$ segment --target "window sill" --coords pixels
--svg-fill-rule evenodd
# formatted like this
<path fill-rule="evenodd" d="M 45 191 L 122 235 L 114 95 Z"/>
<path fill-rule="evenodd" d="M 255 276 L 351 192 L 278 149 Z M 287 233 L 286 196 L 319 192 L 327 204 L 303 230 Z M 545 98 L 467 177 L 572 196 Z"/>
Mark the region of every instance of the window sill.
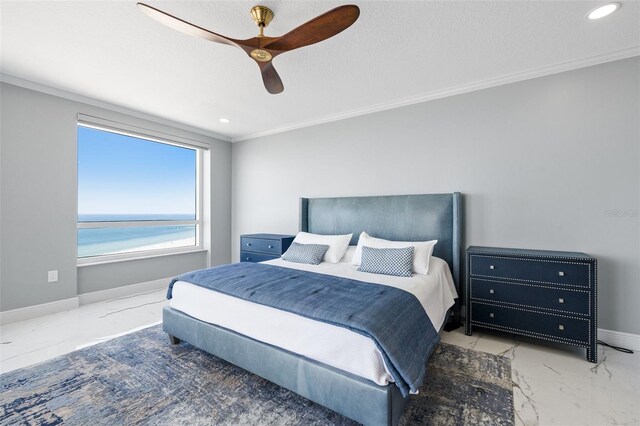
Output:
<path fill-rule="evenodd" d="M 156 253 L 144 252 L 133 254 L 132 255 L 120 258 L 113 258 L 110 256 L 101 256 L 91 260 L 87 259 L 87 261 L 78 261 L 77 266 L 79 268 L 83 267 L 125 262 L 156 258 L 161 257 L 207 252 L 208 250 L 201 248 L 191 248 L 183 250 L 176 250 L 169 252 Z"/>

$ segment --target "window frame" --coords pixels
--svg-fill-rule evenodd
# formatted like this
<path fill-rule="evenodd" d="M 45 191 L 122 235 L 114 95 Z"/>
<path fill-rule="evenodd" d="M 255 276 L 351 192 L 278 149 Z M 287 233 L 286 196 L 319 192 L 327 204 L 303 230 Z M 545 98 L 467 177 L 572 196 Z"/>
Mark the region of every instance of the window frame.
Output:
<path fill-rule="evenodd" d="M 84 127 L 164 144 L 194 150 L 196 154 L 196 186 L 195 190 L 196 200 L 196 216 L 194 220 L 155 220 L 121 221 L 90 221 L 82 222 L 78 220 L 78 210 L 76 204 L 76 257 L 78 266 L 115 262 L 178 254 L 207 251 L 203 245 L 204 232 L 203 227 L 203 178 L 204 154 L 208 148 L 204 143 L 176 137 L 159 132 L 135 127 L 79 114 L 76 129 Z M 195 245 L 191 246 L 137 251 L 125 253 L 106 254 L 83 257 L 78 257 L 77 231 L 81 229 L 99 229 L 133 227 L 143 227 L 166 226 L 169 225 L 195 225 Z M 78 203 L 78 185 L 79 181 L 77 177 L 76 188 L 76 203 Z M 76 132 L 76 151 L 78 146 L 77 131 Z M 182 142 L 175 139 L 182 139 Z"/>

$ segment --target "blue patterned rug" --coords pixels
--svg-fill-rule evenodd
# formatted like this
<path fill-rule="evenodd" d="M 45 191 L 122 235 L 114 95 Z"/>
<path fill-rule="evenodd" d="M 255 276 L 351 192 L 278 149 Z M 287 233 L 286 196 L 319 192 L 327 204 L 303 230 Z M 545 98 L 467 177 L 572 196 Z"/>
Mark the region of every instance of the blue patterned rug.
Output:
<path fill-rule="evenodd" d="M 354 425 L 353 421 L 235 366 L 184 343 L 176 346 L 170 345 L 160 326 L 154 326 L 29 367 L 0 375 L 0 425 L 85 425 L 89 424 L 212 425 Z M 510 359 L 441 343 L 435 351 L 429 363 L 426 382 L 418 395 L 412 395 L 400 425 L 509 425 L 513 424 L 513 396 Z"/>

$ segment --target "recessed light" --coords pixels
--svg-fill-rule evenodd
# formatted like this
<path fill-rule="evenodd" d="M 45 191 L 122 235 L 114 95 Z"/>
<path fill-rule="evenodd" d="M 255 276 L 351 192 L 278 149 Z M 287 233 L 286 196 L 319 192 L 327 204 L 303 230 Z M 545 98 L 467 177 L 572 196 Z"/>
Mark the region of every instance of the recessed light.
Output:
<path fill-rule="evenodd" d="M 604 5 L 592 10 L 587 16 L 588 19 L 593 20 L 599 19 L 607 16 L 611 14 L 620 8 L 622 4 L 615 2 Z"/>
<path fill-rule="evenodd" d="M 220 123 L 224 123 L 225 124 L 230 122 L 230 120 L 226 118 L 221 118 L 219 119 Z"/>

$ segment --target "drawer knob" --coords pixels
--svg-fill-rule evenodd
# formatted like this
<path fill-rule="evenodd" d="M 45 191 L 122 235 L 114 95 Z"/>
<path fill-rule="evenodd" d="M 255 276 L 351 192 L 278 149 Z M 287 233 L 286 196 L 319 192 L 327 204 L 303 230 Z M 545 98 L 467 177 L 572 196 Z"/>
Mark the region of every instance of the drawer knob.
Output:
<path fill-rule="evenodd" d="M 495 292 L 495 290 L 494 289 L 490 289 L 489 292 L 490 294 L 494 294 Z"/>
<path fill-rule="evenodd" d="M 492 318 L 496 317 L 495 316 L 495 314 L 493 313 L 489 313 L 489 317 Z"/>
<path fill-rule="evenodd" d="M 564 298 L 559 298 L 558 301 L 560 304 L 564 304 L 565 303 Z"/>
<path fill-rule="evenodd" d="M 490 265 L 489 267 L 492 271 L 493 269 L 494 271 L 495 267 L 494 265 Z"/>
<path fill-rule="evenodd" d="M 252 259 L 250 257 L 246 257 L 247 262 L 248 261 Z"/>
<path fill-rule="evenodd" d="M 562 331 L 566 330 L 565 329 L 564 325 L 560 324 L 559 323 L 558 329 Z"/>
<path fill-rule="evenodd" d="M 558 275 L 559 273 L 559 277 L 560 275 L 561 277 L 565 276 L 565 273 L 563 271 L 559 271 Z"/>
<path fill-rule="evenodd" d="M 251 243 L 246 243 L 247 246 L 251 246 Z"/>
<path fill-rule="evenodd" d="M 271 245 L 269 245 L 268 248 L 270 249 L 275 248 Z"/>

